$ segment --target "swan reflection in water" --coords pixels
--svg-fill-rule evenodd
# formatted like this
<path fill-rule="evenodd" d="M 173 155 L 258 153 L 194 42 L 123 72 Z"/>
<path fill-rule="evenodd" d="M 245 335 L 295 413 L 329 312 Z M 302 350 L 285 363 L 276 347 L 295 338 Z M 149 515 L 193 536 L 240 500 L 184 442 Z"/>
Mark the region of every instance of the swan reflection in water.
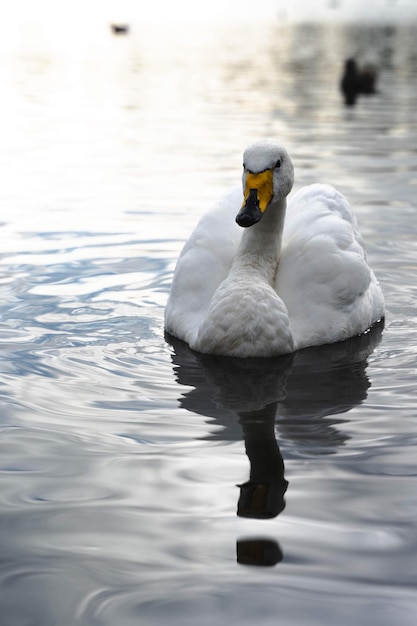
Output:
<path fill-rule="evenodd" d="M 180 405 L 191 412 L 210 417 L 218 428 L 206 438 L 213 440 L 239 440 L 243 437 L 250 465 L 249 480 L 239 486 L 240 492 L 237 507 L 237 516 L 269 520 L 279 515 L 285 508 L 284 496 L 288 486 L 284 473 L 284 462 L 275 433 L 277 428 L 280 440 L 298 456 L 317 454 L 334 454 L 350 437 L 337 429 L 337 425 L 346 421 L 339 417 L 366 399 L 370 382 L 366 375 L 367 359 L 380 341 L 383 329 L 382 321 L 365 334 L 340 343 L 305 349 L 290 355 L 273 358 L 243 359 L 205 355 L 194 352 L 184 343 L 171 336 L 166 336 L 173 349 L 172 359 L 178 384 L 193 387 L 180 397 Z M 237 540 L 237 559 L 239 563 L 258 565 L 274 565 L 283 559 L 281 549 L 274 539 L 258 538 Z"/>

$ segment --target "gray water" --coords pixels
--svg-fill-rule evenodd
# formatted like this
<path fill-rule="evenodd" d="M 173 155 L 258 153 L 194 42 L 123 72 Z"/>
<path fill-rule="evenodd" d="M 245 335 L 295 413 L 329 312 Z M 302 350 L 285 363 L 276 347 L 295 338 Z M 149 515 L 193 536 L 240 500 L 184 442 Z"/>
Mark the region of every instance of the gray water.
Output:
<path fill-rule="evenodd" d="M 105 30 L 76 39 L 69 34 L 57 51 L 37 38 L 0 58 L 2 80 L 0 330 L 1 353 L 0 524 L 0 612 L 4 626 L 193 625 L 224 624 L 310 626 L 413 626 L 417 609 L 417 511 L 416 314 L 417 56 L 414 27 L 308 27 L 271 24 L 251 30 L 230 27 L 161 33 L 138 27 L 127 37 L 115 37 Z M 385 327 L 346 343 L 309 350 L 281 359 L 240 362 L 199 356 L 163 335 L 163 312 L 177 255 L 199 216 L 240 179 L 242 150 L 261 136 L 279 136 L 294 158 L 297 187 L 313 182 L 330 182 L 345 193 L 354 207 L 372 265 L 383 287 L 387 308 Z M 379 65 L 378 95 L 361 98 L 354 108 L 345 108 L 337 87 L 345 57 L 354 54 Z"/>

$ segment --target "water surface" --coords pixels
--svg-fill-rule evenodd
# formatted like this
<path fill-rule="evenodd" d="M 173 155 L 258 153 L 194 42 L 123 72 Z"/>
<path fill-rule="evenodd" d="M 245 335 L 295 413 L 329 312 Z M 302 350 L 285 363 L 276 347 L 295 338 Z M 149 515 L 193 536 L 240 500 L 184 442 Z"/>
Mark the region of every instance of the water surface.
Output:
<path fill-rule="evenodd" d="M 175 624 L 204 626 L 214 622 L 243 624 L 411 626 L 415 624 L 417 564 L 416 300 L 417 68 L 414 28 L 323 28 L 272 24 L 254 29 L 249 46 L 247 32 L 233 28 L 156 35 L 140 29 L 121 39 L 106 31 L 52 49 L 37 40 L 1 57 L 2 99 L 0 307 L 1 408 L 0 469 L 0 611 L 7 626 Z M 303 351 L 290 357 L 243 362 L 198 356 L 163 333 L 163 312 L 177 255 L 199 216 L 240 178 L 242 151 L 255 137 L 279 136 L 294 158 L 297 187 L 316 181 L 332 183 L 350 198 L 367 243 L 369 259 L 383 287 L 387 306 L 386 325 L 350 342 Z M 379 65 L 379 93 L 345 109 L 337 86 L 345 57 L 354 54 Z"/>

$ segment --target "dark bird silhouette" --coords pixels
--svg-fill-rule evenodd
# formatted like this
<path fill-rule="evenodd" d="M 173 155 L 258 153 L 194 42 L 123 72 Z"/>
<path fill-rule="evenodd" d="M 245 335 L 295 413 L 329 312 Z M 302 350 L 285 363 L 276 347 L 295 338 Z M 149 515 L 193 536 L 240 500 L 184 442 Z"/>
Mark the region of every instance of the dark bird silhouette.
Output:
<path fill-rule="evenodd" d="M 352 57 L 346 60 L 343 76 L 340 85 L 341 90 L 344 96 L 345 102 L 346 105 L 351 106 L 355 104 L 358 96 L 362 94 L 370 95 L 376 92 L 375 85 L 377 77 L 377 73 L 375 69 L 372 65 L 366 65 L 363 69 L 359 69 L 356 62 Z"/>
<path fill-rule="evenodd" d="M 114 23 L 110 25 L 113 33 L 118 35 L 123 34 L 127 34 L 129 31 L 129 25 L 125 24 L 116 24 Z"/>

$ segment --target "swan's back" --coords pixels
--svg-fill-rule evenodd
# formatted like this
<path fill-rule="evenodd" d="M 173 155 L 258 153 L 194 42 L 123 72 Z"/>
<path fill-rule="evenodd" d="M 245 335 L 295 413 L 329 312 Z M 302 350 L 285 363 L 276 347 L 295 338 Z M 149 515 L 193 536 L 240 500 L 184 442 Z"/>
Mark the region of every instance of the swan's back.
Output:
<path fill-rule="evenodd" d="M 355 218 L 345 197 L 329 185 L 315 184 L 303 188 L 296 193 L 288 205 L 283 237 L 282 255 L 276 280 L 276 290 L 287 306 L 296 348 L 339 341 L 365 331 L 384 315 L 384 303 L 382 293 L 374 275 L 368 264 L 363 240 L 359 232 Z"/>

